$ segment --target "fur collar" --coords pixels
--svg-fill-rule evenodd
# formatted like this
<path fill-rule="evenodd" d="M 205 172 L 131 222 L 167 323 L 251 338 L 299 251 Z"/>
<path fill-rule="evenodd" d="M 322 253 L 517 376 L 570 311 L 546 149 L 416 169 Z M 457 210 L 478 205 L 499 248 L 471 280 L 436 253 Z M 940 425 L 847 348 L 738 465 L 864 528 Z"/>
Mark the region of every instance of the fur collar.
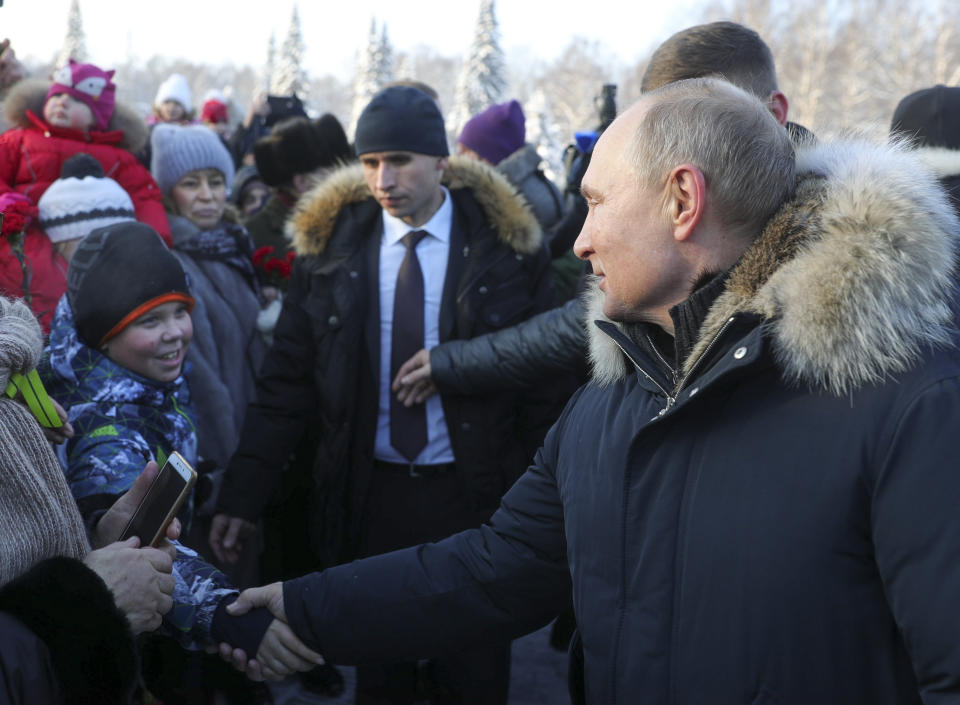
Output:
<path fill-rule="evenodd" d="M 542 242 L 542 231 L 522 195 L 499 173 L 478 161 L 462 157 L 451 157 L 443 176 L 443 184 L 452 191 L 463 188 L 470 189 L 487 218 L 497 231 L 501 241 L 520 253 L 529 254 L 537 251 Z M 287 237 L 292 241 L 298 254 L 318 255 L 323 252 L 331 236 L 339 213 L 344 206 L 372 198 L 360 165 L 348 165 L 330 174 L 323 182 L 301 197 L 286 224 Z"/>
<path fill-rule="evenodd" d="M 758 313 L 767 320 L 775 356 L 787 379 L 840 396 L 909 368 L 928 346 L 949 344 L 952 326 L 953 270 L 960 228 L 956 215 L 928 167 L 902 143 L 880 146 L 860 139 L 828 144 L 809 144 L 797 151 L 798 185 L 794 198 L 782 207 L 732 270 L 725 289 L 710 310 L 701 327 L 699 339 L 685 366 L 688 371 L 727 319 L 736 312 Z M 629 369 L 614 342 L 593 325 L 589 325 L 595 379 L 606 384 L 623 377 Z M 602 294 L 594 289 L 588 304 L 588 322 L 602 317 Z"/>
<path fill-rule="evenodd" d="M 26 128 L 34 127 L 27 117 L 26 111 L 29 110 L 41 117 L 43 104 L 51 82 L 37 79 L 25 79 L 12 87 L 2 105 L 3 116 L 13 127 Z M 123 133 L 123 140 L 116 146 L 132 152 L 139 152 L 145 147 L 149 136 L 149 131 L 145 121 L 134 109 L 117 101 L 108 127 L 111 131 L 115 130 Z"/>
<path fill-rule="evenodd" d="M 932 171 L 939 178 L 955 177 L 960 176 L 960 151 L 950 149 L 943 147 L 920 147 L 915 150 L 917 155 Z"/>

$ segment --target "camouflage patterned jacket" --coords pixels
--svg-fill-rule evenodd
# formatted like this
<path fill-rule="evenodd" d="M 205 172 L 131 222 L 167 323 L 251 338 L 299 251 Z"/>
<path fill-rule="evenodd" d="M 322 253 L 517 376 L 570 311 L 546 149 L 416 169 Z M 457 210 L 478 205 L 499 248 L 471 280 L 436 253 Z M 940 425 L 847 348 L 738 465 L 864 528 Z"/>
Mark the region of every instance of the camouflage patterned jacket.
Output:
<path fill-rule="evenodd" d="M 64 296 L 58 305 L 51 330 L 49 343 L 39 370 L 49 394 L 66 408 L 76 435 L 57 450 L 71 490 L 89 529 L 118 497 L 127 491 L 150 459 L 162 464 L 171 451 L 177 450 L 193 465 L 196 461 L 195 416 L 184 376 L 165 384 L 146 379 L 117 364 L 98 351 L 85 345 L 77 337 L 69 304 Z M 199 647 L 208 636 L 213 615 L 221 599 L 238 592 L 228 584 L 225 576 L 190 549 L 179 544 L 173 570 L 176 583 L 173 608 L 164 618 L 165 627 L 185 646 Z M 188 502 L 180 517 L 186 526 L 192 516 L 192 502 Z"/>

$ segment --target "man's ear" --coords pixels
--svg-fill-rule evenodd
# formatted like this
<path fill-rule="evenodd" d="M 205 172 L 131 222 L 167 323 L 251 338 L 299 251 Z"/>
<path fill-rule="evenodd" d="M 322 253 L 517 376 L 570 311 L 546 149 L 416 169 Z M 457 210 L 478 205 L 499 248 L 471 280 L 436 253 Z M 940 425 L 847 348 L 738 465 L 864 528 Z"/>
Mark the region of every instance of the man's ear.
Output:
<path fill-rule="evenodd" d="M 436 167 L 438 171 L 442 171 L 446 170 L 449 164 L 449 157 L 440 157 L 437 162 L 437 167 Z"/>
<path fill-rule="evenodd" d="M 669 208 L 668 215 L 674 231 L 674 238 L 678 241 L 684 241 L 688 239 L 703 216 L 706 205 L 706 192 L 705 179 L 700 169 L 690 164 L 683 164 L 676 167 L 670 172 L 667 183 Z"/>
<path fill-rule="evenodd" d="M 767 103 L 769 109 L 779 124 L 786 125 L 787 121 L 788 105 L 788 101 L 785 95 L 780 90 L 774 90 L 769 97 Z"/>

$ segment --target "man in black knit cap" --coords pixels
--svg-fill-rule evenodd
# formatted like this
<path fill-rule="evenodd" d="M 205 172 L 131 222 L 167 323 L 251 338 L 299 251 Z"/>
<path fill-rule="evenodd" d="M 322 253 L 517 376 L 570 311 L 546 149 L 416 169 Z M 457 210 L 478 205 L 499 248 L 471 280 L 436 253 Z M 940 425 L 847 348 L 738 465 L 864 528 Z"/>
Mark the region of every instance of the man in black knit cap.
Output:
<path fill-rule="evenodd" d="M 342 168 L 301 199 L 288 224 L 298 254 L 271 350 L 258 384 L 258 402 L 249 408 L 243 440 L 227 471 L 210 542 L 226 559 L 234 556 L 242 533 L 260 514 L 291 449 L 311 423 L 320 437 L 313 474 L 310 542 L 319 566 L 435 540 L 484 522 L 531 457 L 546 424 L 513 393 L 437 396 L 425 405 L 405 408 L 389 391 L 398 366 L 420 348 L 500 329 L 551 306 L 547 254 L 535 217 L 501 175 L 473 160 L 449 157 L 443 118 L 435 102 L 415 87 L 393 86 L 376 95 L 360 116 L 354 141 L 360 165 Z M 357 703 L 411 703 L 427 681 L 433 702 L 506 703 L 510 643 L 500 640 L 420 664 L 360 665 L 357 671 Z"/>

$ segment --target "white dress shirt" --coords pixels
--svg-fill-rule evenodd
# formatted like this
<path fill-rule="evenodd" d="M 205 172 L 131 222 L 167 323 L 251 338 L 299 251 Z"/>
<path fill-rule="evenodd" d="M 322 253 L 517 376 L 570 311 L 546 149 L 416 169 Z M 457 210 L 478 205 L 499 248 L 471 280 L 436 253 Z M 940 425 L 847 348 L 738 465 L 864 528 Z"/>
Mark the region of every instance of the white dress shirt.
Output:
<path fill-rule="evenodd" d="M 439 315 L 449 254 L 453 211 L 450 194 L 443 186 L 444 202 L 429 221 L 418 229 L 382 210 L 383 234 L 380 247 L 379 260 L 380 350 L 379 408 L 374 457 L 382 461 L 406 464 L 410 462 L 390 445 L 390 418 L 392 325 L 396 279 L 406 252 L 402 239 L 407 233 L 416 230 L 426 231 L 429 235 L 421 240 L 415 249 L 424 278 L 424 347 L 429 350 L 439 344 Z M 413 462 L 419 466 L 454 462 L 454 458 L 440 397 L 435 394 L 426 401 L 428 443 Z"/>

